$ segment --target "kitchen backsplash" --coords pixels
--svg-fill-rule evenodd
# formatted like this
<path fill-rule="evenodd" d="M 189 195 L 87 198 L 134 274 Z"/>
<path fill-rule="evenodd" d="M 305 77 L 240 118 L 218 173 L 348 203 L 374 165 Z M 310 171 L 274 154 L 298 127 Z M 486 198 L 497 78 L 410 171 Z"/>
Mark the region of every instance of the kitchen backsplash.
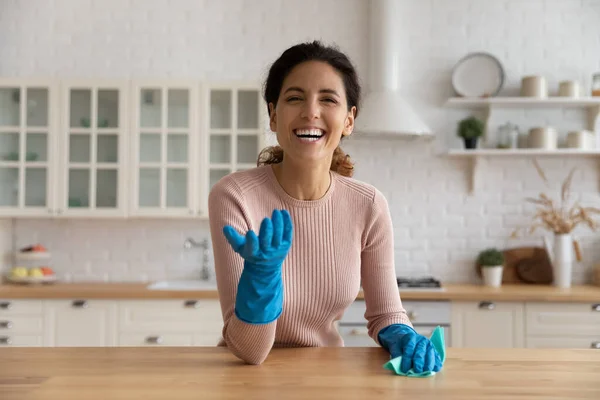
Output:
<path fill-rule="evenodd" d="M 532 215 L 533 206 L 524 203 L 525 196 L 536 196 L 544 188 L 528 157 L 486 159 L 480 169 L 481 189 L 469 196 L 470 160 L 439 155 L 448 146 L 463 146 L 455 135 L 456 122 L 467 113 L 442 107 L 447 98 L 453 95 L 450 82 L 452 66 L 469 51 L 488 51 L 501 60 L 508 75 L 501 95 L 517 95 L 521 76 L 531 74 L 545 75 L 552 95 L 561 79 L 578 79 L 588 93 L 592 74 L 600 71 L 600 2 L 588 0 L 411 1 L 405 0 L 399 22 L 404 34 L 396 40 L 403 56 L 400 62 L 402 92 L 438 136 L 435 141 L 353 138 L 343 146 L 356 162 L 357 178 L 375 184 L 389 200 L 395 229 L 397 275 L 417 276 L 431 274 L 446 281 L 461 282 L 478 281 L 472 263 L 478 251 L 487 246 L 507 247 L 542 244 L 540 237 L 509 241 L 510 231 Z M 74 0 L 57 2 L 2 1 L 0 16 L 0 76 L 106 77 L 128 78 L 140 76 L 229 80 L 263 78 L 269 63 L 286 47 L 298 41 L 318 38 L 335 43 L 350 54 L 366 82 L 368 24 L 366 0 L 307 0 L 300 5 L 297 1 L 152 1 L 103 0 L 101 8 L 95 2 Z M 10 248 L 10 225 L 14 226 L 18 248 L 39 241 L 53 252 L 52 265 L 60 276 L 68 280 L 141 281 L 198 277 L 202 258 L 200 249 L 184 250 L 183 243 L 188 236 L 198 240 L 208 237 L 207 221 L 193 220 L 20 219 L 0 224 L 0 250 Z M 572 187 L 586 205 L 600 204 L 600 171 L 596 158 L 551 157 L 539 159 L 553 185 L 551 193 L 557 193 L 570 167 L 579 167 Z M 512 111 L 496 115 L 496 123 L 515 122 L 524 130 L 535 124 L 550 123 L 561 129 L 578 129 L 586 118 L 580 110 Z M 584 260 L 574 271 L 574 283 L 586 281 L 594 264 L 600 261 L 600 233 L 579 232 Z"/>

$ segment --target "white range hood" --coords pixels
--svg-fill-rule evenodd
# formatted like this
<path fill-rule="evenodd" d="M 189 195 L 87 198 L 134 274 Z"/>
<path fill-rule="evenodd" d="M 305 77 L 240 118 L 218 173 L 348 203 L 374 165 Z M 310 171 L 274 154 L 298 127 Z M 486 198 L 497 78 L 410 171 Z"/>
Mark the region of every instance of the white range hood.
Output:
<path fill-rule="evenodd" d="M 369 137 L 377 135 L 409 137 L 433 137 L 430 129 L 420 118 L 411 107 L 401 96 L 398 89 L 399 85 L 399 67 L 401 60 L 396 39 L 400 34 L 397 28 L 400 22 L 399 14 L 400 0 L 370 0 L 370 10 L 369 27 L 370 31 L 369 52 L 369 67 L 368 76 L 369 90 L 364 99 L 356 122 L 355 131 Z"/>

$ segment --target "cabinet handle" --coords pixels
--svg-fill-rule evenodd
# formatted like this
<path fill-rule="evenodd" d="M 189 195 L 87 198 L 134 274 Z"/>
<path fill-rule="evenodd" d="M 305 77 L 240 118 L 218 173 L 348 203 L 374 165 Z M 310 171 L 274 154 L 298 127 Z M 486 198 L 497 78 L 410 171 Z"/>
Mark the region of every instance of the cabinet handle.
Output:
<path fill-rule="evenodd" d="M 407 313 L 410 320 L 413 321 L 411 320 L 416 320 L 418 314 L 414 311 L 410 311 Z"/>
<path fill-rule="evenodd" d="M 88 308 L 88 302 L 85 300 L 76 300 L 72 302 L 72 306 L 76 308 Z"/>
<path fill-rule="evenodd" d="M 11 345 L 12 343 L 12 341 L 10 337 L 6 336 L 0 336 L 0 345 Z"/>
<path fill-rule="evenodd" d="M 184 304 L 186 308 L 199 308 L 200 305 L 198 301 L 196 300 L 186 300 Z"/>
<path fill-rule="evenodd" d="M 486 301 L 484 301 L 479 303 L 479 308 L 482 309 L 492 310 L 495 309 L 495 303 Z"/>
<path fill-rule="evenodd" d="M 350 331 L 350 335 L 355 336 L 368 336 L 368 331 L 363 330 L 355 328 Z"/>
<path fill-rule="evenodd" d="M 146 338 L 146 342 L 152 344 L 162 344 L 163 342 L 163 338 L 160 336 L 150 336 Z"/>
<path fill-rule="evenodd" d="M 594 304 L 591 306 L 592 310 L 592 311 L 599 312 L 600 312 L 600 303 L 598 304 Z"/>
<path fill-rule="evenodd" d="M 12 306 L 11 302 L 1 302 L 0 305 L 0 309 L 6 310 L 10 310 L 12 307 Z"/>
<path fill-rule="evenodd" d="M 0 321 L 0 328 L 5 329 L 11 329 L 13 326 L 12 322 L 10 321 Z"/>
<path fill-rule="evenodd" d="M 595 341 L 591 343 L 591 348 L 594 349 L 600 349 L 600 341 Z"/>

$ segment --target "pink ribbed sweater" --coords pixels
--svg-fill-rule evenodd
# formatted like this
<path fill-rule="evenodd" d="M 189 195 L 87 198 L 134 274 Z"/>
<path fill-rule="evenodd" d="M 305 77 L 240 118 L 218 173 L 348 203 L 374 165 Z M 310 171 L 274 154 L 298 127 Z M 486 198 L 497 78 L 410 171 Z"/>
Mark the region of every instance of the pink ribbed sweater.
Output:
<path fill-rule="evenodd" d="M 387 202 L 382 193 L 369 184 L 331 172 L 331 184 L 325 196 L 315 201 L 302 201 L 289 196 L 278 183 L 271 166 L 262 166 L 249 170 L 230 174 L 215 184 L 209 196 L 209 215 L 217 283 L 224 324 L 220 345 L 226 345 L 237 357 L 251 364 L 259 364 L 264 361 L 273 347 L 343 346 L 343 341 L 334 324 L 356 298 L 362 284 L 366 305 L 365 316 L 370 337 L 377 341 L 377 334 L 382 328 L 395 323 L 411 324 L 401 303 L 395 275 L 393 230 Z M 243 234 L 250 229 L 258 233 L 262 218 L 270 217 L 274 208 L 289 210 L 294 224 L 293 244 L 281 269 L 284 291 L 283 311 L 277 320 L 269 324 L 255 325 L 243 322 L 235 316 L 234 309 L 237 287 L 243 268 L 243 259 L 234 252 L 222 233 L 223 225 L 231 225 Z"/>

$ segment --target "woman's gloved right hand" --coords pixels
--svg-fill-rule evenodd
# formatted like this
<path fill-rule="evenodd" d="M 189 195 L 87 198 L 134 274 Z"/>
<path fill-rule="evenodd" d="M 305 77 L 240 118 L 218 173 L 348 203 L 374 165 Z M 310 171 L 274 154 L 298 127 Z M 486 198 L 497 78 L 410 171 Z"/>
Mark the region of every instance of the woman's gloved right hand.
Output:
<path fill-rule="evenodd" d="M 235 252 L 239 254 L 244 260 L 244 267 L 238 285 L 235 307 L 235 314 L 242 321 L 253 324 L 260 324 L 269 323 L 277 319 L 281 313 L 283 306 L 283 284 L 281 276 L 282 265 L 291 247 L 293 232 L 293 226 L 291 216 L 287 210 L 274 210 L 271 219 L 265 217 L 261 224 L 258 238 L 251 229 L 244 235 L 239 234 L 234 228 L 228 225 L 223 228 L 223 233 Z"/>

